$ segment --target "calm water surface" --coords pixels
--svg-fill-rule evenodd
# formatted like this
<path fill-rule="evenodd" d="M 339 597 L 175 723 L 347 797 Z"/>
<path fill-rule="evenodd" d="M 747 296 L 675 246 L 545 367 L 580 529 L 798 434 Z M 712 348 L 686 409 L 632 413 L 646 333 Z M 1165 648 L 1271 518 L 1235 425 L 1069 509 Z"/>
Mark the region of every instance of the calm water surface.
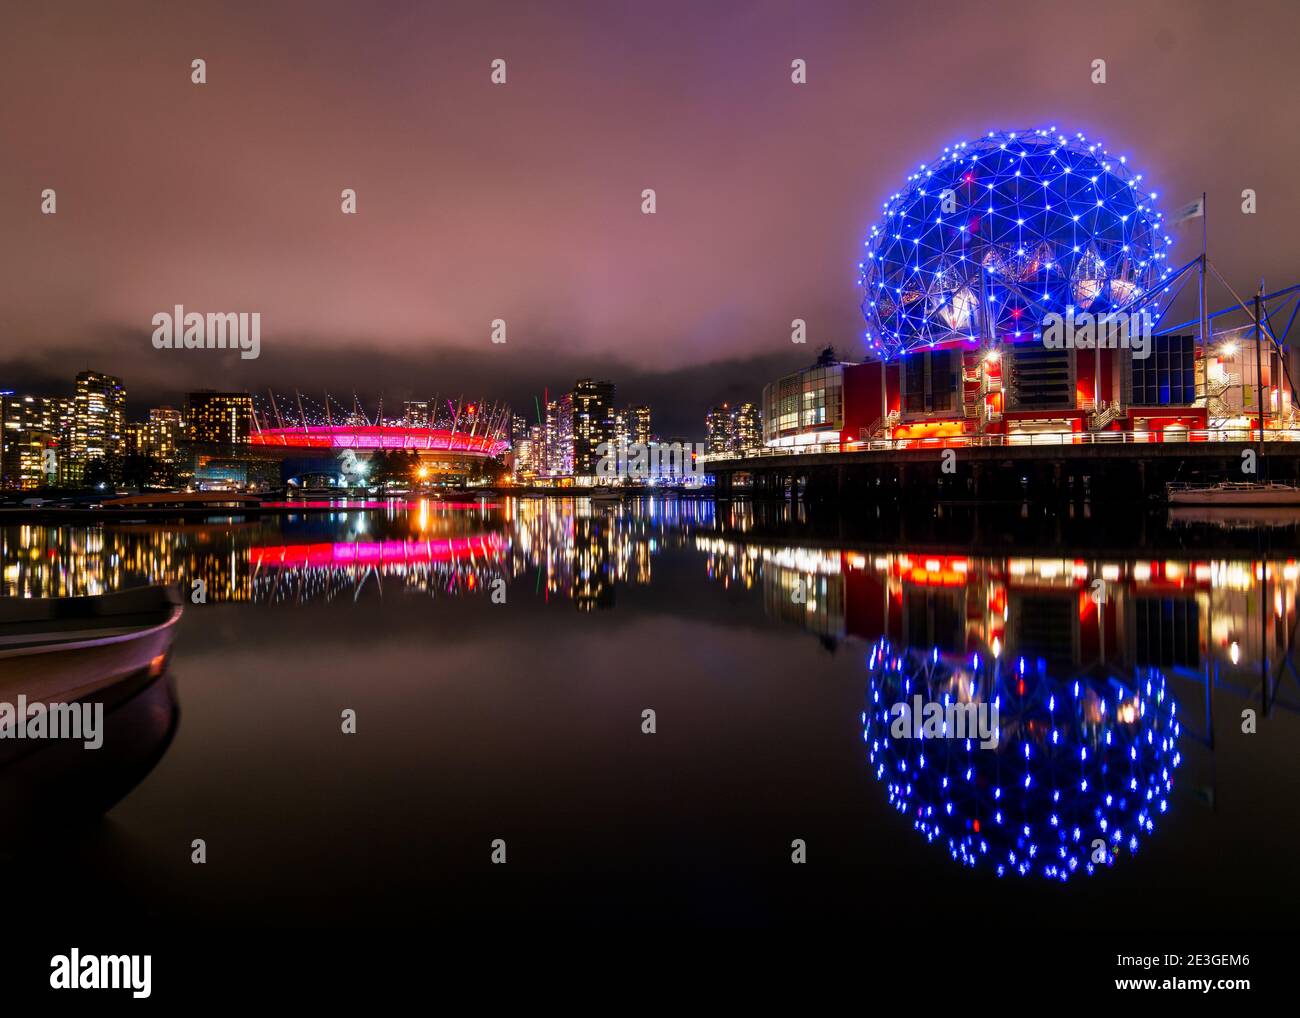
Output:
<path fill-rule="evenodd" d="M 953 903 L 996 928 L 1291 928 L 1300 885 L 1290 850 L 1300 832 L 1300 686 L 1293 664 L 1299 570 L 1292 535 L 1145 520 L 1116 525 L 1011 510 L 995 521 L 930 513 L 920 520 L 760 506 L 648 502 L 613 508 L 559 498 L 452 507 L 431 503 L 258 520 L 3 529 L 3 592 L 10 596 L 93 594 L 151 582 L 204 583 L 207 603 L 186 605 L 170 668 L 137 735 L 158 762 L 128 778 L 106 820 L 19 844 L 0 859 L 10 888 L 34 863 L 79 876 L 74 888 L 41 890 L 41 907 L 141 922 L 332 926 L 362 921 L 683 924 L 855 923 L 876 914 L 893 929 L 926 929 Z M 1000 748 L 893 738 L 882 710 L 914 693 L 1000 704 Z M 490 842 L 505 839 L 509 865 L 490 865 Z M 190 864 L 192 839 L 207 841 L 208 865 Z M 342 710 L 357 712 L 357 735 L 340 733 Z M 791 865 L 793 839 L 805 842 L 808 865 Z M 644 710 L 656 711 L 656 734 L 642 733 Z M 1244 710 L 1255 711 L 1257 732 L 1242 734 Z"/>

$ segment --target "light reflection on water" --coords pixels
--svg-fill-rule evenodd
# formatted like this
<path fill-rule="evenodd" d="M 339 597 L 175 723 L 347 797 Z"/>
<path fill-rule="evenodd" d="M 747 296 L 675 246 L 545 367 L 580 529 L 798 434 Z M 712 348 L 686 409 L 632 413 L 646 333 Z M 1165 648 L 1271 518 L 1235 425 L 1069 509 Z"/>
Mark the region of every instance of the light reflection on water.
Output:
<path fill-rule="evenodd" d="M 706 502 L 649 502 L 611 520 L 584 500 L 533 500 L 478 506 L 453 505 L 427 500 L 370 511 L 345 510 L 328 514 L 284 516 L 187 525 L 21 526 L 0 529 L 4 595 L 30 597 L 94 595 L 150 583 L 178 583 L 187 588 L 202 579 L 208 601 L 276 602 L 334 596 L 376 577 L 395 579 L 402 588 L 440 595 L 472 594 L 496 578 L 512 579 L 539 570 L 538 591 L 574 599 L 584 609 L 607 603 L 617 582 L 650 583 L 652 558 L 661 548 L 686 543 L 695 527 L 713 523 L 713 506 Z"/>
<path fill-rule="evenodd" d="M 1064 680 L 1049 673 L 1046 660 L 973 655 L 957 658 L 912 649 L 897 651 L 883 639 L 870 649 L 863 735 L 874 776 L 885 785 L 890 803 L 929 842 L 939 842 L 961 865 L 992 867 L 997 875 L 1035 875 L 1063 881 L 1113 865 L 1122 856 L 1134 856 L 1169 806 L 1175 771 L 1181 763 L 1177 706 L 1158 667 L 1141 668 L 1131 677 L 1094 669 Z M 916 738 L 904 727 L 893 724 L 892 706 L 919 697 L 926 703 L 996 706 L 999 735 L 987 745 L 936 725 L 937 738 Z"/>
<path fill-rule="evenodd" d="M 213 765 L 197 746 L 219 745 L 222 655 L 239 651 L 245 664 L 276 661 L 277 682 L 257 686 L 258 703 L 275 712 L 297 711 L 305 680 L 338 698 L 358 696 L 347 674 L 364 670 L 382 642 L 411 673 L 452 654 L 458 681 L 483 663 L 484 707 L 476 714 L 474 684 L 453 695 L 440 684 L 417 687 L 437 716 L 497 752 L 500 694 L 485 691 L 517 667 L 527 672 L 511 690 L 550 689 L 611 652 L 596 619 L 707 627 L 674 666 L 656 664 L 656 647 L 618 647 L 618 667 L 601 666 L 608 692 L 629 683 L 632 705 L 658 701 L 663 667 L 728 676 L 735 662 L 780 639 L 786 673 L 752 677 L 756 724 L 796 746 L 843 742 L 865 781 L 840 834 L 850 840 L 861 816 L 888 807 L 880 824 L 931 843 L 930 864 L 953 870 L 944 853 L 973 873 L 1065 879 L 1099 870 L 1138 871 L 1168 827 L 1213 804 L 1222 777 L 1242 752 L 1237 718 L 1248 709 L 1296 734 L 1297 686 L 1287 665 L 1296 641 L 1298 561 L 1286 553 L 1160 551 L 1048 553 L 1026 540 L 1023 551 L 961 551 L 810 518 L 800 506 L 716 508 L 710 501 L 647 501 L 608 508 L 579 499 L 506 500 L 498 506 L 415 506 L 168 525 L 10 526 L 0 531 L 4 594 L 22 597 L 95 594 L 147 583 L 203 584 L 216 629 L 206 629 L 199 605 L 183 618 L 176 667 L 209 680 L 180 690 L 201 703 L 180 728 L 178 748 L 195 774 Z M 891 739 L 881 711 L 917 688 L 932 696 L 999 697 L 1004 738 L 995 752 L 962 743 Z M 840 727 L 785 729 L 798 685 L 832 669 L 824 650 L 849 651 L 860 683 Z M 408 771 L 445 797 L 447 761 L 435 766 L 395 739 L 376 772 Z M 559 752 L 546 761 L 549 785 L 539 791 L 515 776 L 522 797 L 585 786 Z M 315 659 L 296 617 L 313 618 L 337 668 L 295 659 Z M 732 690 L 723 683 L 699 691 L 694 710 L 710 724 Z M 506 639 L 470 622 L 503 610 L 491 598 L 501 580 L 517 615 L 491 615 Z M 754 805 L 777 816 L 798 803 L 756 789 Z M 432 650 L 404 646 L 431 625 L 448 627 Z M 681 802 L 700 796 L 698 825 L 716 808 L 699 784 Z M 697 743 L 676 749 L 678 769 L 704 758 Z M 294 726 L 276 728 L 289 745 L 267 753 L 293 758 Z M 534 660 L 531 642 L 546 639 L 554 657 Z M 476 774 L 480 795 L 499 796 L 499 786 Z M 1251 778 L 1264 778 L 1262 757 L 1250 757 Z M 819 776 L 833 788 L 843 775 L 829 769 Z M 1282 830 L 1295 825 L 1294 810 L 1277 818 Z M 559 714 L 543 716 L 550 726 L 573 723 Z"/>
<path fill-rule="evenodd" d="M 1162 668 L 1207 688 L 1229 688 L 1241 697 L 1253 691 L 1266 711 L 1278 705 L 1277 671 L 1294 647 L 1300 565 L 1296 557 L 1164 554 L 1128 555 L 959 554 L 826 543 L 808 546 L 763 534 L 751 506 L 718 511 L 709 501 L 645 500 L 610 509 L 583 499 L 506 499 L 501 505 L 418 502 L 379 509 L 190 523 L 53 526 L 27 525 L 0 528 L 1 594 L 13 597 L 83 596 L 154 583 L 178 583 L 187 593 L 201 580 L 207 602 L 251 602 L 265 605 L 415 593 L 436 597 L 488 597 L 494 580 L 504 580 L 522 596 L 572 600 L 579 610 L 615 609 L 619 587 L 653 587 L 656 559 L 668 552 L 699 557 L 702 582 L 760 596 L 766 617 L 833 642 L 889 640 L 897 648 L 999 662 L 1026 656 L 1059 676 L 1102 664 L 1130 677 L 1145 668 Z M 774 510 L 780 523 L 800 525 L 804 508 L 785 505 Z"/>

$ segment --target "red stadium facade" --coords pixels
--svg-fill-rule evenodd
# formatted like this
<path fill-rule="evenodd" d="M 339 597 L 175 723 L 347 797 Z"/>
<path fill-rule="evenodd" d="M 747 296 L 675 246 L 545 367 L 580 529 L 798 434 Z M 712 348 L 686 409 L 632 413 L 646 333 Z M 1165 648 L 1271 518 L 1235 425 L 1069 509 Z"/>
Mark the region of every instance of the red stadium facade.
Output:
<path fill-rule="evenodd" d="M 449 452 L 487 458 L 498 456 L 509 450 L 509 441 L 498 437 L 482 436 L 439 429 L 385 425 L 337 426 L 305 426 L 259 430 L 248 437 L 251 446 L 302 450 L 339 451 L 349 449 L 360 452 L 394 451 L 429 452 Z"/>
<path fill-rule="evenodd" d="M 493 473 L 489 462 L 509 453 L 510 443 L 500 429 L 477 434 L 475 429 L 440 428 L 394 424 L 303 425 L 269 428 L 256 421 L 242 452 L 234 456 L 235 461 L 266 462 L 279 479 L 293 486 L 326 487 L 361 483 L 369 471 L 361 465 L 374 458 L 394 455 L 414 457 L 418 462 L 418 480 L 438 483 L 463 483 L 469 478 Z M 218 451 L 229 458 L 229 450 Z"/>

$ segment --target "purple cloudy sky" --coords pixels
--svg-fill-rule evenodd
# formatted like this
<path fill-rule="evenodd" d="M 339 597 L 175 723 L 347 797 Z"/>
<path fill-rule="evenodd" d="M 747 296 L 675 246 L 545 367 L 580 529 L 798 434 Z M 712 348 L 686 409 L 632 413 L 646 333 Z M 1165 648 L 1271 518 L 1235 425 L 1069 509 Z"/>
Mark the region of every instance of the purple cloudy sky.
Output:
<path fill-rule="evenodd" d="M 191 386 L 307 388 L 398 399 L 459 389 L 522 403 L 589 373 L 614 378 L 622 400 L 654 402 L 664 431 L 698 432 L 708 404 L 757 396 L 760 384 L 832 343 L 846 356 L 861 352 L 855 266 L 862 238 L 887 194 L 944 145 L 991 129 L 1047 125 L 1099 137 L 1146 173 L 1168 210 L 1208 190 L 1212 254 L 1240 288 L 1300 281 L 1300 184 L 1296 180 L 1299 7 L 1293 2 L 961 3 L 774 2 L 594 3 L 270 2 L 96 3 L 11 4 L 0 42 L 0 387 L 67 389 L 72 373 L 89 365 L 126 378 L 133 416 Z M 149 342 L 151 316 L 180 302 L 190 310 L 263 312 L 263 357 L 244 363 L 223 352 L 155 352 Z M 790 345 L 789 321 L 808 320 L 809 347 Z M 340 214 L 341 188 L 358 190 L 360 215 Z M 508 320 L 508 344 L 488 343 L 491 319 Z M 58 215 L 40 215 L 40 192 L 57 189 Z M 808 61 L 808 85 L 790 83 L 790 60 Z M 1258 191 L 1259 214 L 1240 213 L 1241 189 Z M 491 85 L 489 63 L 507 60 L 508 85 Z M 208 84 L 190 84 L 190 61 L 207 60 Z M 640 192 L 657 189 L 658 214 L 641 215 Z M 1089 81 L 1095 58 L 1108 61 L 1106 85 Z M 1179 263 L 1196 252 L 1188 237 L 1173 252 Z"/>

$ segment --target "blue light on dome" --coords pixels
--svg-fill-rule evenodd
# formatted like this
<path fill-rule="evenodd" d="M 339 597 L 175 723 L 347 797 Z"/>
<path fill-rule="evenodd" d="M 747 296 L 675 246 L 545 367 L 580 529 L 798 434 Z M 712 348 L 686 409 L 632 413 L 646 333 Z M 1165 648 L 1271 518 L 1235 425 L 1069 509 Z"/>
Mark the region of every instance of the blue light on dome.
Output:
<path fill-rule="evenodd" d="M 939 157 L 908 177 L 904 188 L 884 202 L 882 221 L 872 228 L 866 242 L 867 256 L 859 267 L 870 352 L 887 359 L 917 348 L 984 338 L 996 341 L 1033 334 L 1046 313 L 1119 310 L 1169 279 L 1163 217 L 1124 157 L 1112 157 L 1102 145 L 1045 128 L 1018 132 L 991 132 L 983 138 L 947 147 Z"/>
<path fill-rule="evenodd" d="M 1053 677 L 1045 667 L 1026 673 L 994 656 L 979 660 L 982 682 L 977 691 L 970 656 L 935 658 L 932 649 L 872 655 L 877 665 L 869 670 L 864 738 L 873 775 L 884 785 L 890 803 L 930 843 L 944 844 L 953 860 L 967 866 L 986 865 L 1000 876 L 1009 871 L 1061 881 L 1113 865 L 1121 853 L 1133 854 L 1155 829 L 1153 816 L 1166 814 L 1179 754 L 1175 703 L 1158 668 L 1145 668 L 1129 682 L 1119 674 Z M 895 737 L 890 709 L 907 696 L 908 689 L 936 704 L 947 698 L 998 704 L 1000 737 L 994 750 L 969 739 Z"/>

